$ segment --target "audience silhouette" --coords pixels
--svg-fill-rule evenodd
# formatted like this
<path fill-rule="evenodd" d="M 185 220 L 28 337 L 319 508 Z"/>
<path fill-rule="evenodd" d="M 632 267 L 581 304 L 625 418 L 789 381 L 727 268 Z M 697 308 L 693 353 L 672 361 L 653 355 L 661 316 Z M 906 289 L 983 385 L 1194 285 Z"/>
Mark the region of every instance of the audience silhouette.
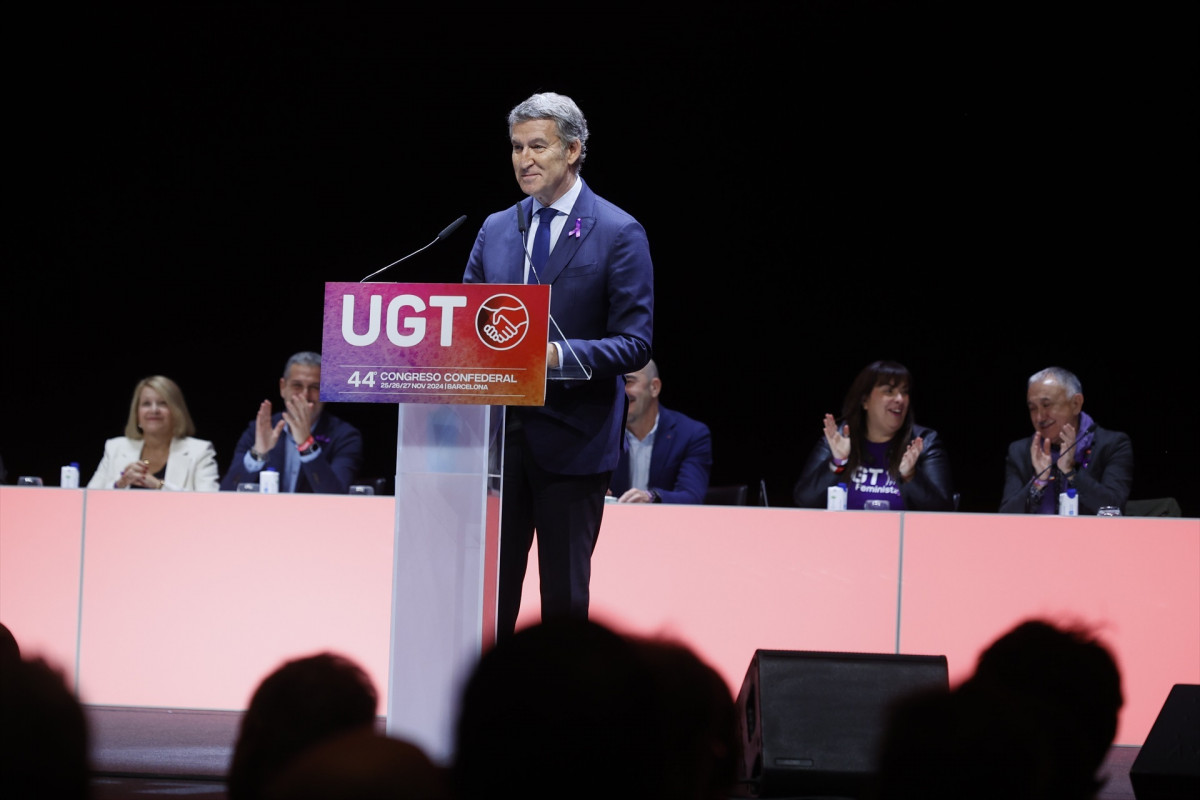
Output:
<path fill-rule="evenodd" d="M 923 690 L 899 701 L 891 710 L 868 797 L 877 800 L 946 800 L 971 797 L 980 800 L 1048 800 L 1048 773 L 1052 766 L 1045 738 L 1035 724 L 1029 701 L 1016 693 L 996 687 L 980 687 L 967 683 L 953 691 Z"/>
<path fill-rule="evenodd" d="M 1105 781 L 1098 774 L 1115 736 L 1122 699 L 1119 670 L 1111 652 L 1084 626 L 1058 626 L 1046 620 L 1025 620 L 995 640 L 981 655 L 974 674 L 951 692 L 922 692 L 905 698 L 892 709 L 882 738 L 877 768 L 869 797 L 878 800 L 961 798 L 1029 798 L 1033 800 L 1089 800 L 1097 796 Z"/>
<path fill-rule="evenodd" d="M 556 618 L 528 627 L 501 641 L 481 658 L 462 695 L 452 775 L 457 800 L 511 796 L 526 798 L 602 798 L 712 800 L 729 798 L 733 780 L 736 729 L 733 698 L 720 676 L 683 644 L 625 636 L 594 620 Z"/>
<path fill-rule="evenodd" d="M 1011 690 L 1029 699 L 1037 726 L 1046 732 L 1055 767 L 1051 775 L 1051 790 L 1059 798 L 1093 798 L 1104 783 L 1097 774 L 1115 737 L 1123 698 L 1119 668 L 1111 652 L 1086 625 L 1059 626 L 1044 620 L 1026 620 L 998 639 L 981 655 L 972 681 Z"/>
<path fill-rule="evenodd" d="M 19 660 L 21 656 L 20 647 L 14 635 L 7 626 L 0 622 L 0 665 L 5 664 L 11 659 L 15 659 Z"/>
<path fill-rule="evenodd" d="M 285 662 L 259 682 L 241 722 L 226 783 L 229 800 L 316 800 L 332 796 L 349 800 L 473 800 L 500 796 L 695 800 L 724 800 L 735 795 L 737 746 L 736 705 L 725 679 L 684 643 L 664 638 L 627 635 L 594 620 L 555 618 L 524 628 L 483 654 L 461 695 L 453 762 L 448 768 L 435 764 L 420 747 L 377 730 L 378 694 L 366 672 L 353 660 L 327 651 Z M 1095 800 L 1107 779 L 1099 773 L 1114 739 L 1123 702 L 1120 673 L 1113 655 L 1089 627 L 1029 618 L 997 638 L 981 654 L 973 674 L 952 691 L 921 691 L 895 703 L 885 723 L 876 770 L 865 796 L 870 800 L 1021 797 L 1030 800 Z M 91 798 L 89 735 L 84 709 L 60 671 L 41 658 L 23 658 L 14 634 L 0 622 L 0 795 L 11 797 Z"/>
<path fill-rule="evenodd" d="M 723 677 L 684 643 L 664 639 L 634 639 L 648 665 L 653 689 L 662 776 L 660 797 L 694 800 L 727 800 L 733 795 L 737 780 L 738 731 L 736 702 Z"/>
<path fill-rule="evenodd" d="M 438 800 L 450 800 L 449 781 L 445 770 L 432 762 L 423 750 L 414 744 L 370 730 L 360 728 L 322 740 L 293 759 L 266 788 L 263 795 L 266 800 Z"/>
<path fill-rule="evenodd" d="M 335 735 L 357 730 L 373 732 L 377 714 L 378 694 L 369 676 L 357 663 L 339 654 L 324 652 L 285 662 L 262 680 L 254 692 L 240 725 L 227 778 L 229 800 L 259 800 L 270 782 L 295 758 L 305 750 Z"/>
<path fill-rule="evenodd" d="M 90 778 L 90 737 L 83 707 L 60 670 L 42 658 L 23 658 L 13 651 L 17 641 L 13 640 L 3 646 L 4 654 L 0 663 L 0 796 L 10 800 L 24 800 L 28 798 L 83 799 L 92 797 Z M 5 627 L 6 641 L 12 636 Z"/>

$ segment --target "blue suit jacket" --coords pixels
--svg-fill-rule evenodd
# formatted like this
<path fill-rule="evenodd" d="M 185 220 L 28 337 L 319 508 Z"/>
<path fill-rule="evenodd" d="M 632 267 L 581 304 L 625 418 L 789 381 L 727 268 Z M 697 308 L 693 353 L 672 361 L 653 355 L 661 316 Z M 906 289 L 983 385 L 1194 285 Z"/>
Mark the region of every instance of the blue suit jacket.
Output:
<path fill-rule="evenodd" d="M 663 503 L 703 503 L 708 488 L 712 464 L 711 434 L 708 426 L 681 413 L 672 411 L 660 405 L 657 430 L 652 449 L 648 488 L 658 490 Z M 631 487 L 628 451 L 623 448 L 611 485 L 613 495 L 618 497 Z"/>
<path fill-rule="evenodd" d="M 623 375 L 640 369 L 650 360 L 653 322 L 653 269 L 645 230 L 632 216 L 596 195 L 585 184 L 539 278 L 552 287 L 550 313 L 563 335 L 551 324 L 550 339 L 560 341 L 565 337 L 570 346 L 562 345 L 564 361 L 573 362 L 572 350 L 592 372 L 591 381 L 548 381 L 544 407 L 513 406 L 507 410 L 522 423 L 531 454 L 541 468 L 560 474 L 594 474 L 615 469 L 621 449 L 626 403 Z M 466 283 L 523 284 L 524 246 L 518 224 L 517 206 L 489 215 L 478 233 L 463 277 Z M 528 197 L 519 203 L 525 221 L 531 218 L 533 200 Z M 580 236 L 572 236 L 578 219 Z"/>
<path fill-rule="evenodd" d="M 312 433 L 320 448 L 320 454 L 311 461 L 302 465 L 297 480 L 295 492 L 345 494 L 356 477 L 363 461 L 363 442 L 361 432 L 351 424 L 336 417 L 326 407 L 319 416 Z M 234 491 L 240 481 L 258 479 L 258 473 L 248 474 L 244 466 L 244 455 L 254 445 L 256 423 L 252 420 L 238 441 L 229 469 L 220 484 L 221 491 Z M 285 448 L 295 446 L 285 432 L 268 454 L 264 468 L 273 467 L 283 473 L 286 456 Z M 283 413 L 277 412 L 272 417 L 272 424 L 277 424 Z"/>

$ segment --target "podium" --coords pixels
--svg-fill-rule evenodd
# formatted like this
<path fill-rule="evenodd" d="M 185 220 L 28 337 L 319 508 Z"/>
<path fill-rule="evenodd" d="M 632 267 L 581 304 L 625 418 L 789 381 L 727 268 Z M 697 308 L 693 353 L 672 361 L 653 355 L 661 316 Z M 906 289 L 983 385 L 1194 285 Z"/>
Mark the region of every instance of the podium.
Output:
<path fill-rule="evenodd" d="M 321 398 L 327 402 L 382 402 L 399 404 L 395 483 L 395 512 L 387 734 L 419 744 L 434 761 L 447 764 L 452 756 L 458 697 L 484 647 L 494 642 L 505 406 L 544 404 L 550 287 L 535 285 L 327 283 L 322 353 Z"/>

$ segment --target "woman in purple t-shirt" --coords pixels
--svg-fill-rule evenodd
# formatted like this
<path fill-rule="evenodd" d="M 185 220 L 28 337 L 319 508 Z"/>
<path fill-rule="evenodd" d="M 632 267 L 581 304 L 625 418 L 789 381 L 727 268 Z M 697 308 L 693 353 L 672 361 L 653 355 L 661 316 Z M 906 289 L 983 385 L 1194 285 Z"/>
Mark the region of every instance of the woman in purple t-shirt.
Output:
<path fill-rule="evenodd" d="M 824 416 L 824 435 L 816 444 L 795 487 L 794 500 L 799 507 L 825 508 L 828 488 L 840 482 L 848 485 L 847 509 L 863 509 L 867 500 L 885 501 L 889 510 L 954 511 L 954 498 L 950 479 L 949 460 L 934 430 L 914 424 L 911 400 L 912 377 L 905 366 L 893 361 L 877 361 L 862 369 L 845 396 L 840 424 L 831 413 Z"/>

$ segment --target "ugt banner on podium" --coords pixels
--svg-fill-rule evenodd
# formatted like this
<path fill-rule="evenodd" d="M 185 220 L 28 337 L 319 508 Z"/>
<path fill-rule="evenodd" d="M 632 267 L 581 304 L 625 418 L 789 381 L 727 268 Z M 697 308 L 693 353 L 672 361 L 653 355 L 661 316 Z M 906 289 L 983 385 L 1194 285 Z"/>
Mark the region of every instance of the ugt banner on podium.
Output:
<path fill-rule="evenodd" d="M 550 286 L 535 285 L 359 283 L 326 283 L 320 397 L 327 402 L 363 402 L 513 405 L 544 405 L 545 399 Z"/>

